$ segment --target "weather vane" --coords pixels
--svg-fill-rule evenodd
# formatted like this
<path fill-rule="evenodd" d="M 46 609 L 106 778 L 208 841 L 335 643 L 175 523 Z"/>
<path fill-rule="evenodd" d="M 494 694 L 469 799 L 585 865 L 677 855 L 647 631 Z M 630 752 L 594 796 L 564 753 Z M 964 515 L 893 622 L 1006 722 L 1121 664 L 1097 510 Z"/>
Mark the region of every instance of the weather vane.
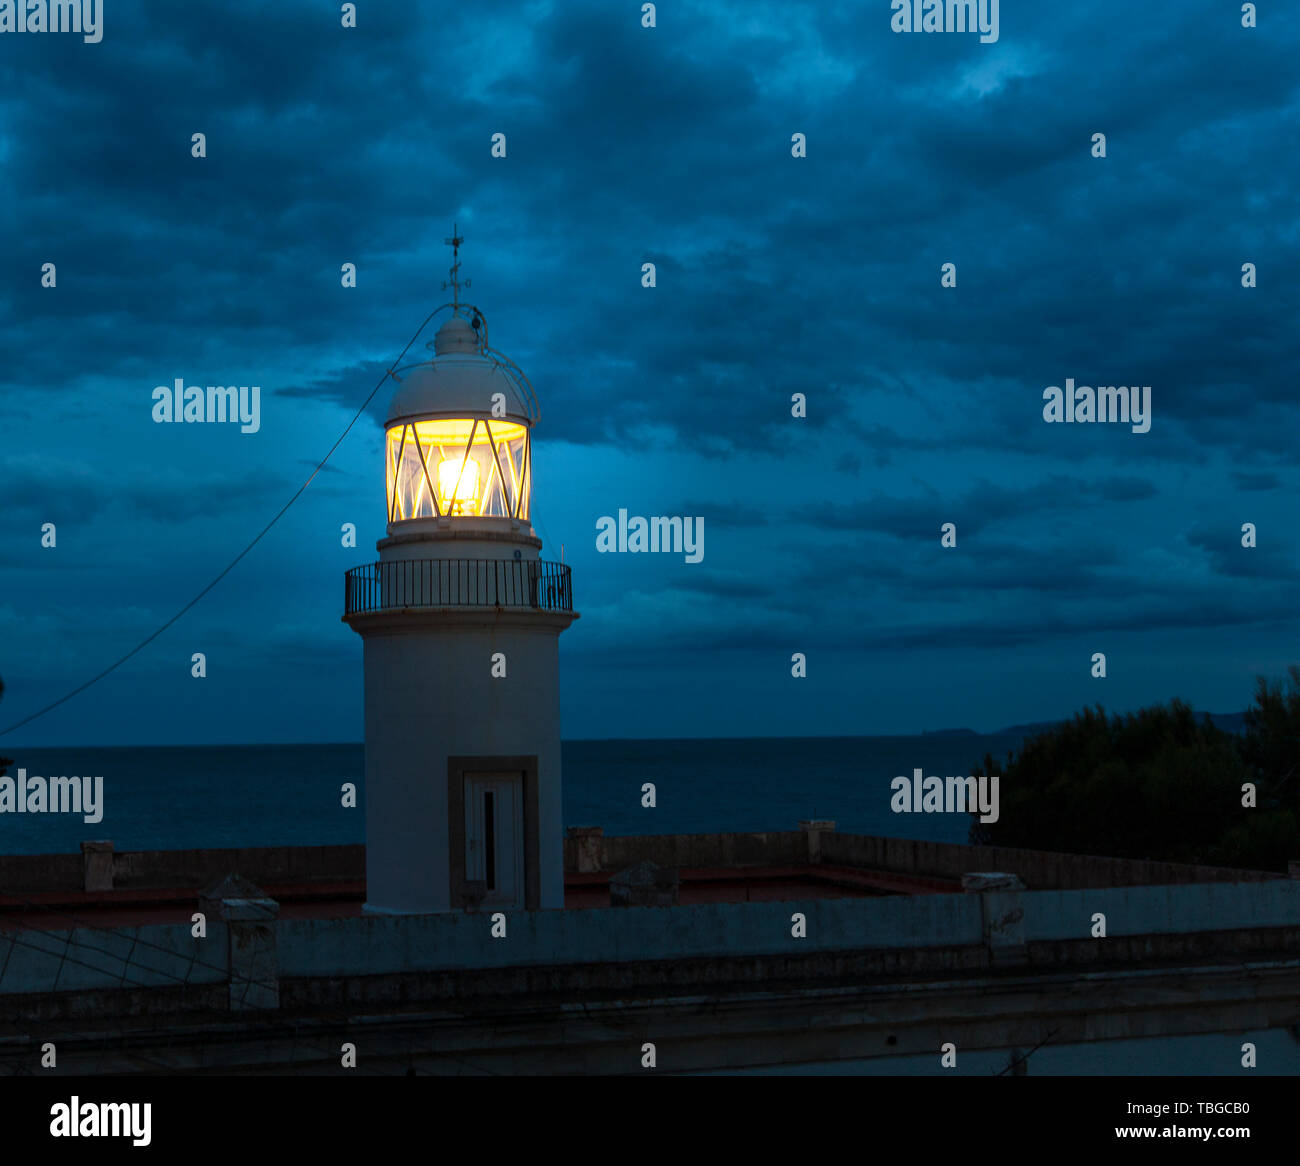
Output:
<path fill-rule="evenodd" d="M 453 291 L 453 312 L 457 311 L 459 305 L 458 300 L 460 284 L 458 277 L 458 273 L 460 265 L 458 255 L 459 246 L 464 242 L 463 238 L 458 233 L 458 225 L 453 223 L 453 237 L 443 239 L 445 244 L 453 246 L 453 264 L 449 273 L 452 279 L 443 282 L 442 289 L 446 290 L 449 286 Z M 463 284 L 468 289 L 471 285 L 471 281 L 467 279 Z"/>

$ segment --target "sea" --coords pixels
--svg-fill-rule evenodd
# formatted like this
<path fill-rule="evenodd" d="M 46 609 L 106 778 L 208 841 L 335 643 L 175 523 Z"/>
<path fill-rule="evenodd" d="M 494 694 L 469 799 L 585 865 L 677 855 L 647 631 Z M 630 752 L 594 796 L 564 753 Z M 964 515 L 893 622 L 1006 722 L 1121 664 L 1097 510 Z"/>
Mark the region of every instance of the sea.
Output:
<path fill-rule="evenodd" d="M 910 736 L 646 740 L 575 740 L 562 743 L 563 820 L 566 826 L 601 826 L 607 835 L 789 831 L 802 819 L 831 818 L 842 831 L 949 842 L 967 842 L 971 818 L 964 815 L 891 812 L 891 781 L 920 767 L 926 775 L 968 775 L 989 755 L 999 762 L 1025 738 L 1022 730 L 992 734 L 956 731 Z M 359 843 L 365 841 L 364 746 L 359 744 L 165 746 L 56 748 L 3 746 L 12 776 L 21 768 L 30 776 L 103 776 L 102 820 L 89 824 L 76 814 L 0 814 L 0 854 L 76 852 L 82 840 L 112 840 L 117 851 Z M 356 808 L 344 807 L 344 784 L 357 786 Z M 655 807 L 643 807 L 643 786 L 655 786 Z"/>

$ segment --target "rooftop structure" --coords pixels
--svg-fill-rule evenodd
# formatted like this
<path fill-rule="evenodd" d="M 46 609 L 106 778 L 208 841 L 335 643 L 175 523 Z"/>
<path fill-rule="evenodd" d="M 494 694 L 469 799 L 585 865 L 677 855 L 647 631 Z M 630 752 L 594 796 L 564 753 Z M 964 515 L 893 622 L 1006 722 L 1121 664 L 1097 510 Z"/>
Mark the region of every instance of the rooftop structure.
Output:
<path fill-rule="evenodd" d="M 328 1072 L 337 1066 L 338 1041 L 354 1041 L 371 1073 L 636 1072 L 647 1040 L 666 1071 L 736 1070 L 934 1052 L 939 1032 L 968 1050 L 1278 1027 L 1300 1017 L 1300 876 L 849 835 L 810 821 L 798 830 L 758 835 L 607 837 L 594 829 L 571 831 L 564 844 L 566 910 L 472 910 L 392 917 L 363 913 L 365 854 L 358 846 L 117 854 L 101 842 L 79 854 L 0 858 L 0 1013 L 0 1066 L 20 1072 L 47 1039 L 59 1041 L 60 1065 L 73 1072 Z M 637 905 L 637 895 L 670 896 L 675 905 Z M 197 910 L 207 919 L 203 938 L 192 935 Z M 1097 913 L 1106 917 L 1106 937 L 1095 936 Z"/>

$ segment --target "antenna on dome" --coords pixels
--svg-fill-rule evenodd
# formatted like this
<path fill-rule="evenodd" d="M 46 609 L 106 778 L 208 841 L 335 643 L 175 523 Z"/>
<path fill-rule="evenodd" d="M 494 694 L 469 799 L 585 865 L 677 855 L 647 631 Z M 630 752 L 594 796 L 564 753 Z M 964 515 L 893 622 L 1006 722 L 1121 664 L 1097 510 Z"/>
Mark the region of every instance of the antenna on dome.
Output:
<path fill-rule="evenodd" d="M 446 290 L 449 286 L 453 291 L 453 313 L 458 312 L 459 304 L 459 289 L 461 285 L 458 276 L 460 265 L 458 254 L 459 247 L 465 240 L 458 234 L 458 225 L 453 223 L 453 236 L 444 239 L 444 243 L 453 247 L 453 264 L 449 272 L 450 280 L 442 282 L 442 289 Z M 471 281 L 466 279 L 463 286 L 468 289 L 471 285 Z"/>

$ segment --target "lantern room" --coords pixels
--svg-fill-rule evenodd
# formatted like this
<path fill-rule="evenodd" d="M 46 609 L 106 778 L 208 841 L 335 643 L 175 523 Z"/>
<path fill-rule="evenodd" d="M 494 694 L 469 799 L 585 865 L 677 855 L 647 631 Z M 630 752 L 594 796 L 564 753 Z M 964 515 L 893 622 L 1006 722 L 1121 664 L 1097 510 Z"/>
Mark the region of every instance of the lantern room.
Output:
<path fill-rule="evenodd" d="M 435 334 L 432 359 L 394 370 L 398 384 L 385 425 L 385 452 L 389 532 L 394 534 L 403 524 L 428 520 L 468 518 L 528 521 L 531 503 L 531 427 L 538 415 L 536 400 L 526 379 L 516 365 L 488 347 L 486 322 L 476 310 L 459 306 Z"/>

